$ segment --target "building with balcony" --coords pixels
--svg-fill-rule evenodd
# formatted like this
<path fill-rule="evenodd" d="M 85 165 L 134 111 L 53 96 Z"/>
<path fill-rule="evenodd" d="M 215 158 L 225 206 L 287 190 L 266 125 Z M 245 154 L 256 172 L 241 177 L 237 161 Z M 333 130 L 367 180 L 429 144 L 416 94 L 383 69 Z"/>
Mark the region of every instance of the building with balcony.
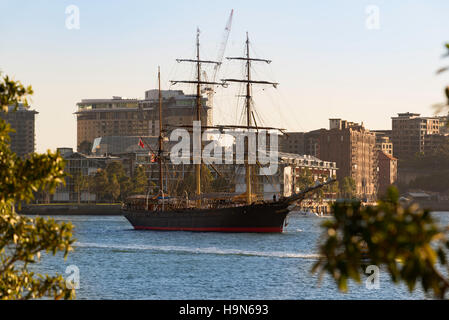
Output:
<path fill-rule="evenodd" d="M 134 99 L 128 99 L 116 96 L 111 99 L 84 99 L 77 104 L 78 109 L 75 113 L 77 120 L 77 150 L 85 153 L 92 148 L 95 138 L 111 136 L 159 136 L 159 109 L 158 90 L 146 90 L 144 100 Z M 163 101 L 162 108 L 163 123 L 167 132 L 181 126 L 191 126 L 196 117 L 196 95 L 186 95 L 180 90 L 167 90 L 162 92 L 162 97 Z M 201 120 L 203 125 L 212 125 L 212 111 L 207 102 L 207 98 L 202 97 L 202 103 Z"/>

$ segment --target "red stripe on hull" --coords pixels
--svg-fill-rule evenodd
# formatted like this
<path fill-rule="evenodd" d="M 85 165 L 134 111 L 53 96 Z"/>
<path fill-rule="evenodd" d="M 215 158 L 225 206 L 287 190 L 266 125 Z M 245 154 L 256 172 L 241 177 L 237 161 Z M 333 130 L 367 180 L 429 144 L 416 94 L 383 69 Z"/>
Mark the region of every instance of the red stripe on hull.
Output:
<path fill-rule="evenodd" d="M 134 229 L 139 230 L 147 230 L 170 231 L 185 231 L 208 232 L 221 232 L 244 233 L 282 233 L 283 229 L 282 227 L 252 227 L 254 228 L 248 227 L 219 227 L 207 228 L 171 227 L 152 227 L 134 226 Z"/>

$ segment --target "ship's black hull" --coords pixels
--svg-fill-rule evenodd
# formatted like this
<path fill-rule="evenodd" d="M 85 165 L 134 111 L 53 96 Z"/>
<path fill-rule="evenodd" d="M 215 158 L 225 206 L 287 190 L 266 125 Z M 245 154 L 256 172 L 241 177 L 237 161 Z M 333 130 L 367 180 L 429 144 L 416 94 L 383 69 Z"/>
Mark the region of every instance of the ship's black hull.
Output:
<path fill-rule="evenodd" d="M 186 231 L 213 232 L 258 232 L 279 233 L 283 231 L 285 220 L 289 212 L 287 203 L 266 203 L 234 207 L 210 209 L 184 209 L 169 211 L 153 211 L 123 210 L 124 215 L 136 230 Z"/>

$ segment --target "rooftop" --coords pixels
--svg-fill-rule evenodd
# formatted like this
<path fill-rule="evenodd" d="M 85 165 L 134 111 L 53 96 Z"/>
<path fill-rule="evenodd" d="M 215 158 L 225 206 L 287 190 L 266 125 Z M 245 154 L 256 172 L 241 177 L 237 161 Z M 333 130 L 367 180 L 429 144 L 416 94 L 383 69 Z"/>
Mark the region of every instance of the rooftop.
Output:
<path fill-rule="evenodd" d="M 77 103 L 78 109 L 80 112 L 84 112 L 92 110 L 99 111 L 101 110 L 106 111 L 112 110 L 117 111 L 134 110 L 139 107 L 150 108 L 151 104 L 158 101 L 159 97 L 159 89 L 152 89 L 145 92 L 145 99 L 129 98 L 118 96 L 114 96 L 110 99 L 106 98 L 94 99 L 83 99 Z M 183 108 L 187 106 L 187 103 L 194 105 L 194 100 L 196 99 L 196 95 L 192 94 L 186 94 L 181 90 L 161 90 L 161 95 L 164 100 L 169 100 L 173 99 L 176 103 L 170 104 L 169 107 L 178 107 Z M 205 108 L 210 108 L 206 104 Z M 208 98 L 202 97 L 203 100 Z"/>
<path fill-rule="evenodd" d="M 420 116 L 420 114 L 418 113 L 412 113 L 409 112 L 405 113 L 398 113 L 398 116 L 396 117 L 392 117 L 392 119 L 433 119 L 438 120 L 439 118 L 438 116 L 432 117 L 428 117 Z"/>
<path fill-rule="evenodd" d="M 108 99 L 109 98 L 90 99 L 82 99 L 81 102 L 78 102 L 77 105 L 82 105 L 92 103 L 108 103 L 127 102 L 136 102 L 140 101 L 136 98 L 128 98 L 117 96 L 113 96 L 112 98 Z"/>
<path fill-rule="evenodd" d="M 8 112 L 14 112 L 15 109 L 15 112 L 29 112 L 38 113 L 37 111 L 33 110 L 31 110 L 31 106 L 25 106 L 24 104 L 20 103 L 19 103 L 17 107 L 17 109 L 15 105 L 9 105 L 8 108 Z"/>

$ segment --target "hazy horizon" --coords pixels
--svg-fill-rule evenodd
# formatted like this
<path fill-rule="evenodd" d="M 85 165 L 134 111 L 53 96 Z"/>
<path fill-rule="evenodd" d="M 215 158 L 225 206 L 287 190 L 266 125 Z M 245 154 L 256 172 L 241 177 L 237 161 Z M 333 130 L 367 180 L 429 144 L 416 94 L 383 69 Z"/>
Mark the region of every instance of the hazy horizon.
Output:
<path fill-rule="evenodd" d="M 328 127 L 328 118 L 341 118 L 356 122 L 363 122 L 369 130 L 391 129 L 391 117 L 401 112 L 414 112 L 430 116 L 434 113 L 431 105 L 445 101 L 443 89 L 447 84 L 447 75 L 436 76 L 435 71 L 449 62 L 441 58 L 445 42 L 449 42 L 447 13 L 449 9 L 449 2 L 440 0 L 396 2 L 380 1 L 318 1 L 314 3 L 303 1 L 231 1 L 223 2 L 201 1 L 174 1 L 168 5 L 153 1 L 91 1 L 79 0 L 54 2 L 50 1 L 0 1 L 1 20 L 0 71 L 34 88 L 31 107 L 39 112 L 36 121 L 36 151 L 41 152 L 59 147 L 76 147 L 76 103 L 82 99 L 121 96 L 132 98 L 143 98 L 145 90 L 156 88 L 157 65 L 161 66 L 164 89 L 179 89 L 188 92 L 189 87 L 170 86 L 168 80 L 191 77 L 190 68 L 178 65 L 175 58 L 193 58 L 196 27 L 201 29 L 202 54 L 204 58 L 215 59 L 229 13 L 234 8 L 234 18 L 225 56 L 241 55 L 247 30 L 256 56 L 273 60 L 269 66 L 259 65 L 254 77 L 279 82 L 279 88 L 255 88 L 255 97 L 260 115 L 266 125 L 282 127 L 292 131 L 306 131 Z M 215 123 L 231 122 L 239 117 L 237 111 L 229 111 L 228 103 L 234 104 L 237 87 L 217 91 L 214 118 Z M 80 9 L 80 30 L 66 29 L 66 8 L 74 4 Z M 376 6 L 379 10 L 379 30 L 367 28 L 367 6 Z M 238 77 L 238 67 L 224 60 L 222 75 Z"/>

